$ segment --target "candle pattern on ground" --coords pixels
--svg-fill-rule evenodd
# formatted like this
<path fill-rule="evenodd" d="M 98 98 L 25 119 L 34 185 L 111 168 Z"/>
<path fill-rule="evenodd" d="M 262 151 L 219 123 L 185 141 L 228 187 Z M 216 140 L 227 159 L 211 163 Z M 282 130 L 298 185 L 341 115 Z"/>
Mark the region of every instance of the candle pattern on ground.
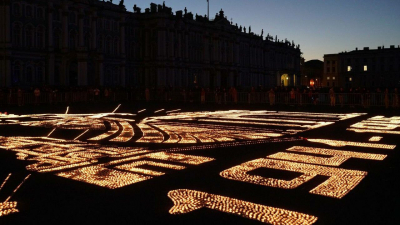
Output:
<path fill-rule="evenodd" d="M 294 189 L 318 175 L 330 176 L 327 180 L 310 191 L 310 193 L 341 199 L 343 197 L 359 184 L 359 182 L 368 174 L 365 171 L 351 170 L 315 165 L 271 159 L 260 158 L 260 159 L 253 160 L 223 171 L 219 174 L 224 178 L 261 185 L 286 189 Z M 286 180 L 271 178 L 247 174 L 249 172 L 259 168 L 268 168 L 302 173 L 303 174 L 291 180 Z"/>
<path fill-rule="evenodd" d="M 174 205 L 169 211 L 170 214 L 184 214 L 202 208 L 208 208 L 210 209 L 233 214 L 246 218 L 270 224 L 292 224 L 303 225 L 312 224 L 316 222 L 318 218 L 314 216 L 293 211 L 288 210 L 254 203 L 237 199 L 193 190 L 183 189 L 179 189 L 168 192 L 168 197 L 173 201 Z"/>

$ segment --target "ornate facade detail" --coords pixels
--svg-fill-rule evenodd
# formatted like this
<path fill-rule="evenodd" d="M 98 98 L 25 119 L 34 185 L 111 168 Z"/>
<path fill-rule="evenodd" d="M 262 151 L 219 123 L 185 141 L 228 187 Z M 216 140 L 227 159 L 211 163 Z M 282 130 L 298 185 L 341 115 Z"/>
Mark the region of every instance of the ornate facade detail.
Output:
<path fill-rule="evenodd" d="M 188 87 L 196 85 L 205 87 L 256 86 L 272 86 L 281 85 L 281 75 L 288 77 L 289 85 L 298 85 L 300 80 L 296 81 L 295 74 L 300 74 L 300 49 L 293 42 L 273 40 L 271 36 L 264 37 L 250 32 L 245 32 L 226 18 L 222 10 L 210 21 L 206 16 L 194 15 L 190 12 L 177 11 L 173 13 L 171 8 L 153 3 L 142 12 L 140 8 L 135 6 L 132 13 L 126 10 L 123 0 L 114 4 L 110 1 L 88 0 L 37 0 L 29 1 L 15 0 L 0 6 L 0 11 L 5 12 L 1 17 L 1 32 L 0 43 L 2 47 L 0 61 L 1 86 L 61 85 L 76 86 L 94 85 L 147 87 L 152 86 Z"/>

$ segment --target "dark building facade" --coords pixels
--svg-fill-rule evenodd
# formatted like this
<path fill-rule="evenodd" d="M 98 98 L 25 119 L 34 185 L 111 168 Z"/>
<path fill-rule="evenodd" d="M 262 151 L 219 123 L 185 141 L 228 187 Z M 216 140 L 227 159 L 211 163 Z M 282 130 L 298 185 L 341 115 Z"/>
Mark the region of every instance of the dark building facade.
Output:
<path fill-rule="evenodd" d="M 1 86 L 63 85 L 68 86 L 136 86 L 140 87 L 157 86 L 186 87 L 196 85 L 206 87 L 255 86 L 300 85 L 300 46 L 286 40 L 281 41 L 268 35 L 257 35 L 251 32 L 251 26 L 247 30 L 227 20 L 222 10 L 211 21 L 205 16 L 194 15 L 186 10 L 173 13 L 171 8 L 151 3 L 150 8 L 143 10 L 135 6 L 132 12 L 127 11 L 122 1 L 116 4 L 109 1 L 87 0 L 1 0 L 1 56 L 0 60 Z"/>
<path fill-rule="evenodd" d="M 349 52 L 344 52 L 337 54 L 332 54 L 324 55 L 324 69 L 323 86 L 333 87 L 331 86 L 350 87 L 387 87 L 391 88 L 400 86 L 400 46 L 395 46 L 393 45 L 388 48 L 383 46 L 376 49 L 370 49 L 366 47 L 361 50 L 356 49 L 356 50 Z"/>
<path fill-rule="evenodd" d="M 322 77 L 323 77 L 324 66 L 324 62 L 323 62 L 319 60 L 311 60 L 304 62 L 301 67 L 302 82 L 301 83 L 302 86 L 319 87 L 321 86 Z"/>

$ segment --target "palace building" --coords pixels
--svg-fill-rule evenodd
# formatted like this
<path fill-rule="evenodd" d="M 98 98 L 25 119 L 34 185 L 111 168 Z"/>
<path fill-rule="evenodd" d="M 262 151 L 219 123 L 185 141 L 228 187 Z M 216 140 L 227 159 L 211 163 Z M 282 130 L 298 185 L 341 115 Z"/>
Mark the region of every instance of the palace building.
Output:
<path fill-rule="evenodd" d="M 370 88 L 374 87 L 379 88 L 386 87 L 391 88 L 400 86 L 400 46 L 391 45 L 388 49 L 388 47 L 381 46 L 376 49 L 370 49 L 366 47 L 361 50 L 357 48 L 353 51 L 334 54 L 330 54 L 324 55 L 324 67 L 323 86 L 332 87 L 344 87 L 351 88 L 366 87 Z"/>
<path fill-rule="evenodd" d="M 125 8 L 123 1 L 115 4 L 111 1 L 85 0 L 1 0 L 0 11 L 0 47 L 0 86 L 22 86 L 45 85 L 76 86 L 129 86 L 144 87 L 155 86 L 188 87 L 196 85 L 204 87 L 224 87 L 239 86 L 243 87 L 260 86 L 270 87 L 279 85 L 292 86 L 300 84 L 300 46 L 286 40 L 282 41 L 269 35 L 258 35 L 251 31 L 251 26 L 247 29 L 228 21 L 222 10 L 212 20 L 204 16 L 194 15 L 186 10 L 173 12 L 171 8 L 153 3 L 145 11 L 135 6 L 132 13 Z"/>

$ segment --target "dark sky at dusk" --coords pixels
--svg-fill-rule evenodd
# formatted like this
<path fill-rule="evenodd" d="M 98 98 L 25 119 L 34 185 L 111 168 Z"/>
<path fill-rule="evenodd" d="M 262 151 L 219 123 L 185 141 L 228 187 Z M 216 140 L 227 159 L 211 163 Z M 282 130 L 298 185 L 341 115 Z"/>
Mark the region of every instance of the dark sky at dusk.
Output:
<path fill-rule="evenodd" d="M 317 59 L 322 60 L 324 54 L 336 53 L 344 51 L 350 51 L 356 48 L 368 47 L 375 49 L 380 46 L 400 45 L 400 0 L 210 0 L 210 19 L 214 18 L 216 13 L 222 8 L 228 19 L 248 28 L 250 24 L 253 32 L 259 34 L 264 28 L 264 36 L 268 33 L 281 39 L 287 39 L 301 45 L 301 49 L 306 60 Z M 186 7 L 190 13 L 205 15 L 207 11 L 207 0 L 165 0 L 166 6 L 172 7 L 173 11 L 182 10 Z M 151 2 L 162 4 L 163 0 L 125 0 L 125 5 L 130 12 L 135 4 L 143 10 L 149 7 Z M 118 0 L 113 1 L 118 3 Z"/>

